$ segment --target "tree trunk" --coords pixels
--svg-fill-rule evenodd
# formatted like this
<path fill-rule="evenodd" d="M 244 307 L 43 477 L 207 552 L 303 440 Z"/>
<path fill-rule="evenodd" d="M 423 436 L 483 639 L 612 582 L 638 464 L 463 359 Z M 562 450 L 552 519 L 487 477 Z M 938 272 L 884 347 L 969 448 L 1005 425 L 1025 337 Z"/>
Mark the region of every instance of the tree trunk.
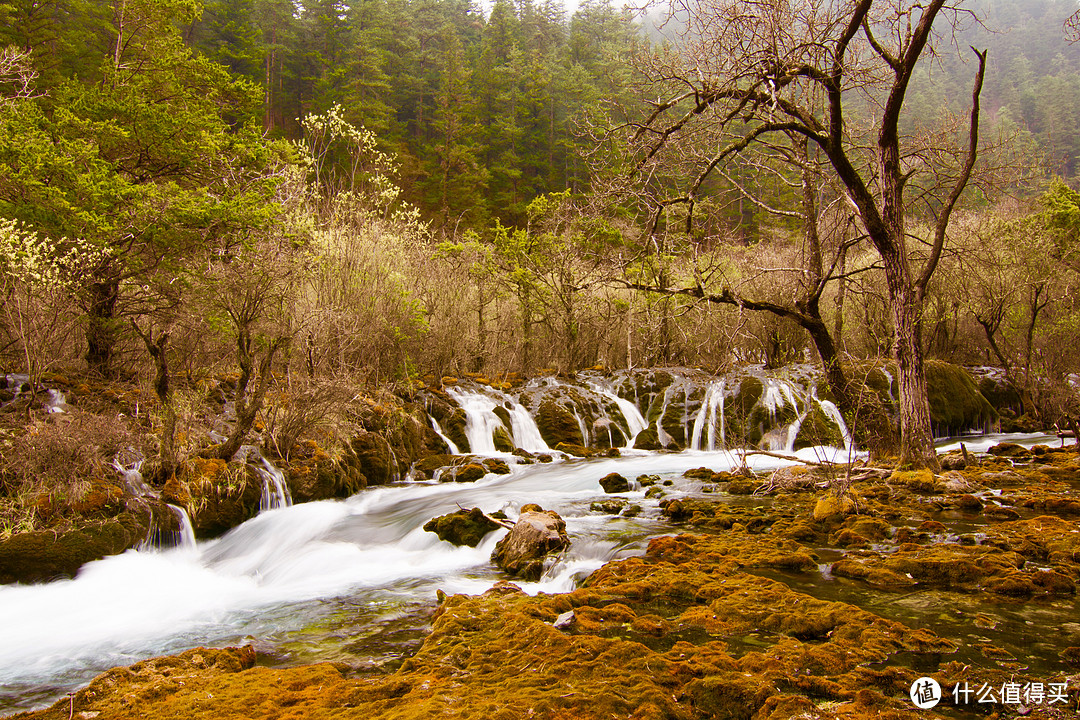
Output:
<path fill-rule="evenodd" d="M 920 308 L 916 307 L 915 292 L 903 251 L 885 252 L 879 249 L 884 265 L 893 330 L 893 355 L 898 371 L 897 377 L 901 436 L 900 459 L 902 465 L 940 469 L 933 441 L 928 398 L 920 338 L 921 334 Z"/>
<path fill-rule="evenodd" d="M 86 334 L 87 348 L 85 359 L 91 372 L 107 378 L 114 377 L 113 357 L 117 339 L 117 333 L 115 311 L 119 296 L 120 279 L 115 272 L 110 271 L 106 277 L 90 284 Z"/>

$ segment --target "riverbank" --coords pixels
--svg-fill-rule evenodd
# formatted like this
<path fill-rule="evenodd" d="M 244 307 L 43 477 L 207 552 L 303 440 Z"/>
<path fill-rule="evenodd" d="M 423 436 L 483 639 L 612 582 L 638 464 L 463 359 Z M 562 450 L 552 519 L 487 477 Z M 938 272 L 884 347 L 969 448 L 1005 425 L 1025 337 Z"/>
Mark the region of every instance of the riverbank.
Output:
<path fill-rule="evenodd" d="M 835 503 L 816 486 L 827 476 L 788 471 L 752 479 L 695 471 L 699 492 L 664 504 L 664 512 L 679 522 L 681 533 L 653 539 L 644 555 L 607 563 L 572 592 L 530 596 L 503 582 L 481 595 L 450 595 L 439 604 L 421 647 L 394 672 L 370 673 L 336 662 L 289 668 L 264 667 L 253 650 L 196 650 L 108 671 L 82 690 L 46 709 L 17 718 L 424 718 L 428 717 L 667 718 L 911 717 L 915 711 L 908 693 L 915 679 L 932 676 L 944 689 L 943 703 L 924 716 L 957 716 L 953 704 L 969 688 L 972 713 L 1052 718 L 1074 716 L 1079 698 L 1080 625 L 1076 624 L 1075 586 L 1080 580 L 1079 504 L 1080 458 L 1071 450 L 1001 446 L 981 461 L 936 477 L 901 473 L 878 474 L 852 483 L 851 503 Z M 741 502 L 734 499 L 760 488 L 765 496 Z M 992 693 L 996 702 L 977 703 L 979 690 Z"/>

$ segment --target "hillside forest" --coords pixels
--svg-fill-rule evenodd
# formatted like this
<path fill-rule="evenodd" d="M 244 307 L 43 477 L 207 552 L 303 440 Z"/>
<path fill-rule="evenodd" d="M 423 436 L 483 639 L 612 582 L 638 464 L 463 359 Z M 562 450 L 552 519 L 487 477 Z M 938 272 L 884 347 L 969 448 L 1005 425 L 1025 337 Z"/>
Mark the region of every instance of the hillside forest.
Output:
<path fill-rule="evenodd" d="M 157 452 L 171 463 L 205 450 L 205 438 L 191 430 L 206 381 L 229 374 L 237 378 L 249 427 L 289 408 L 303 418 L 281 433 L 309 432 L 332 404 L 359 392 L 404 392 L 466 374 L 502 378 L 593 367 L 693 366 L 716 372 L 739 364 L 822 364 L 843 409 L 857 406 L 861 362 L 897 362 L 901 392 L 925 398 L 922 358 L 1001 368 L 1014 395 L 1015 427 L 1048 427 L 1077 413 L 1071 385 L 1080 326 L 1076 289 L 1080 270 L 1080 46 L 1069 43 L 1070 3 L 1057 0 L 982 0 L 930 4 L 937 19 L 922 37 L 919 7 L 867 17 L 833 88 L 799 37 L 839 38 L 843 25 L 812 3 L 751 2 L 759 14 L 724 20 L 732 2 L 665 4 L 638 9 L 589 0 L 569 9 L 555 0 L 500 0 L 484 7 L 465 0 L 7 0 L 0 4 L 0 291 L 0 361 L 4 370 L 39 380 L 67 372 L 144 387 Z M 918 465 L 929 427 L 901 417 L 902 455 Z"/>

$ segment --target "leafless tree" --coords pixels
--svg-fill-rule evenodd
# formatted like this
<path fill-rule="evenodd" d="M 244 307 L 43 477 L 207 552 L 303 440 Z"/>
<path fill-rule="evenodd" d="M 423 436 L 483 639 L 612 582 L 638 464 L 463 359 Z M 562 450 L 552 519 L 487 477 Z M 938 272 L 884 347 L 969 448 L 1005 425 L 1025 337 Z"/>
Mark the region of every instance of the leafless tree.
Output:
<path fill-rule="evenodd" d="M 734 158 L 762 145 L 799 147 L 787 138 L 805 138 L 810 156 L 822 158 L 879 259 L 885 277 L 894 336 L 893 353 L 898 369 L 902 462 L 936 469 L 921 345 L 922 310 L 926 291 L 945 247 L 950 218 L 972 174 L 978 150 L 979 101 L 987 53 L 973 49 L 977 63 L 969 113 L 955 148 L 943 145 L 940 132 L 904 132 L 900 117 L 917 66 L 954 46 L 952 30 L 975 19 L 960 0 L 671 0 L 671 13 L 686 24 L 685 42 L 669 51 L 655 54 L 646 70 L 658 94 L 651 111 L 642 121 L 621 128 L 637 160 L 629 175 L 650 191 L 656 219 L 668 208 L 682 207 L 688 225 L 709 181 Z M 669 162 L 687 162 L 687 146 L 695 148 L 697 170 L 689 184 L 672 193 L 656 180 Z M 933 230 L 922 240 L 908 234 L 906 216 L 914 206 Z M 690 141 L 704 131 L 719 140 L 711 145 Z"/>

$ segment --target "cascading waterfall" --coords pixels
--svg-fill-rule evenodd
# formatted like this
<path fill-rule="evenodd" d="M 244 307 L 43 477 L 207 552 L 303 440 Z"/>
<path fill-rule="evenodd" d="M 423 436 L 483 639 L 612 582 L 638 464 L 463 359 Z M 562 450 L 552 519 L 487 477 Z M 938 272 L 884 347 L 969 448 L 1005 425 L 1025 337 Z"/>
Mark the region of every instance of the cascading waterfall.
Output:
<path fill-rule="evenodd" d="M 136 547 L 141 551 L 148 551 L 172 548 L 192 550 L 197 546 L 192 521 L 186 510 L 180 506 L 166 503 L 166 507 L 176 518 L 178 530 L 172 531 L 161 528 L 154 513 L 150 511 L 150 525 L 146 538 Z M 126 466 L 119 455 L 113 460 L 112 465 L 120 474 L 129 493 L 138 498 L 151 498 L 160 501 L 160 494 L 146 483 L 140 471 L 144 461 L 133 448 L 129 448 L 123 453 L 133 457 L 130 466 Z"/>
<path fill-rule="evenodd" d="M 815 400 L 821 408 L 824 414 L 839 428 L 844 441 L 844 449 L 850 452 L 854 447 L 854 441 L 843 418 L 842 414 L 836 405 L 831 401 L 819 399 L 815 396 Z"/>
<path fill-rule="evenodd" d="M 534 419 L 524 406 L 500 391 L 489 388 L 473 391 L 451 388 L 447 392 L 466 413 L 465 433 L 472 453 L 484 455 L 506 455 L 495 448 L 495 431 L 501 428 L 510 434 L 516 446 L 530 452 L 550 452 L 551 448 L 546 444 Z M 511 420 L 511 428 L 506 428 L 504 423 L 495 412 L 495 408 L 501 405 Z"/>
<path fill-rule="evenodd" d="M 511 430 L 516 446 L 527 451 L 537 453 L 551 452 L 551 449 L 544 440 L 536 423 L 532 416 L 524 406 L 517 402 L 512 402 L 509 410 L 512 426 Z"/>
<path fill-rule="evenodd" d="M 451 388 L 448 393 L 466 413 L 465 433 L 471 452 L 476 454 L 491 455 L 499 454 L 495 447 L 494 435 L 497 428 L 503 427 L 503 423 L 494 412 L 496 401 L 491 397 L 480 392 L 469 392 Z"/>
<path fill-rule="evenodd" d="M 624 419 L 626 432 L 624 433 L 627 440 L 625 448 L 632 448 L 634 441 L 638 434 L 649 425 L 646 421 L 635 403 L 621 397 L 608 388 L 595 381 L 589 381 L 588 386 L 591 390 L 602 397 L 611 401 L 618 407 Z M 635 388 L 635 402 L 636 400 L 636 386 Z"/>
<path fill-rule="evenodd" d="M 260 455 L 261 466 L 253 465 L 264 481 L 260 502 L 260 512 L 292 506 L 292 498 L 283 471 L 278 468 L 265 458 Z"/>
<path fill-rule="evenodd" d="M 719 419 L 719 442 L 724 443 L 724 402 L 726 387 L 726 380 L 720 380 L 709 384 L 695 420 L 690 449 L 698 451 L 704 450 L 711 451 L 717 451 L 717 423 Z M 702 447 L 702 437 L 703 431 L 707 431 L 707 447 Z"/>
<path fill-rule="evenodd" d="M 443 431 L 437 420 L 432 416 L 428 416 L 433 429 L 449 448 L 450 454 L 456 455 L 461 454 L 460 450 L 458 447 Z"/>

